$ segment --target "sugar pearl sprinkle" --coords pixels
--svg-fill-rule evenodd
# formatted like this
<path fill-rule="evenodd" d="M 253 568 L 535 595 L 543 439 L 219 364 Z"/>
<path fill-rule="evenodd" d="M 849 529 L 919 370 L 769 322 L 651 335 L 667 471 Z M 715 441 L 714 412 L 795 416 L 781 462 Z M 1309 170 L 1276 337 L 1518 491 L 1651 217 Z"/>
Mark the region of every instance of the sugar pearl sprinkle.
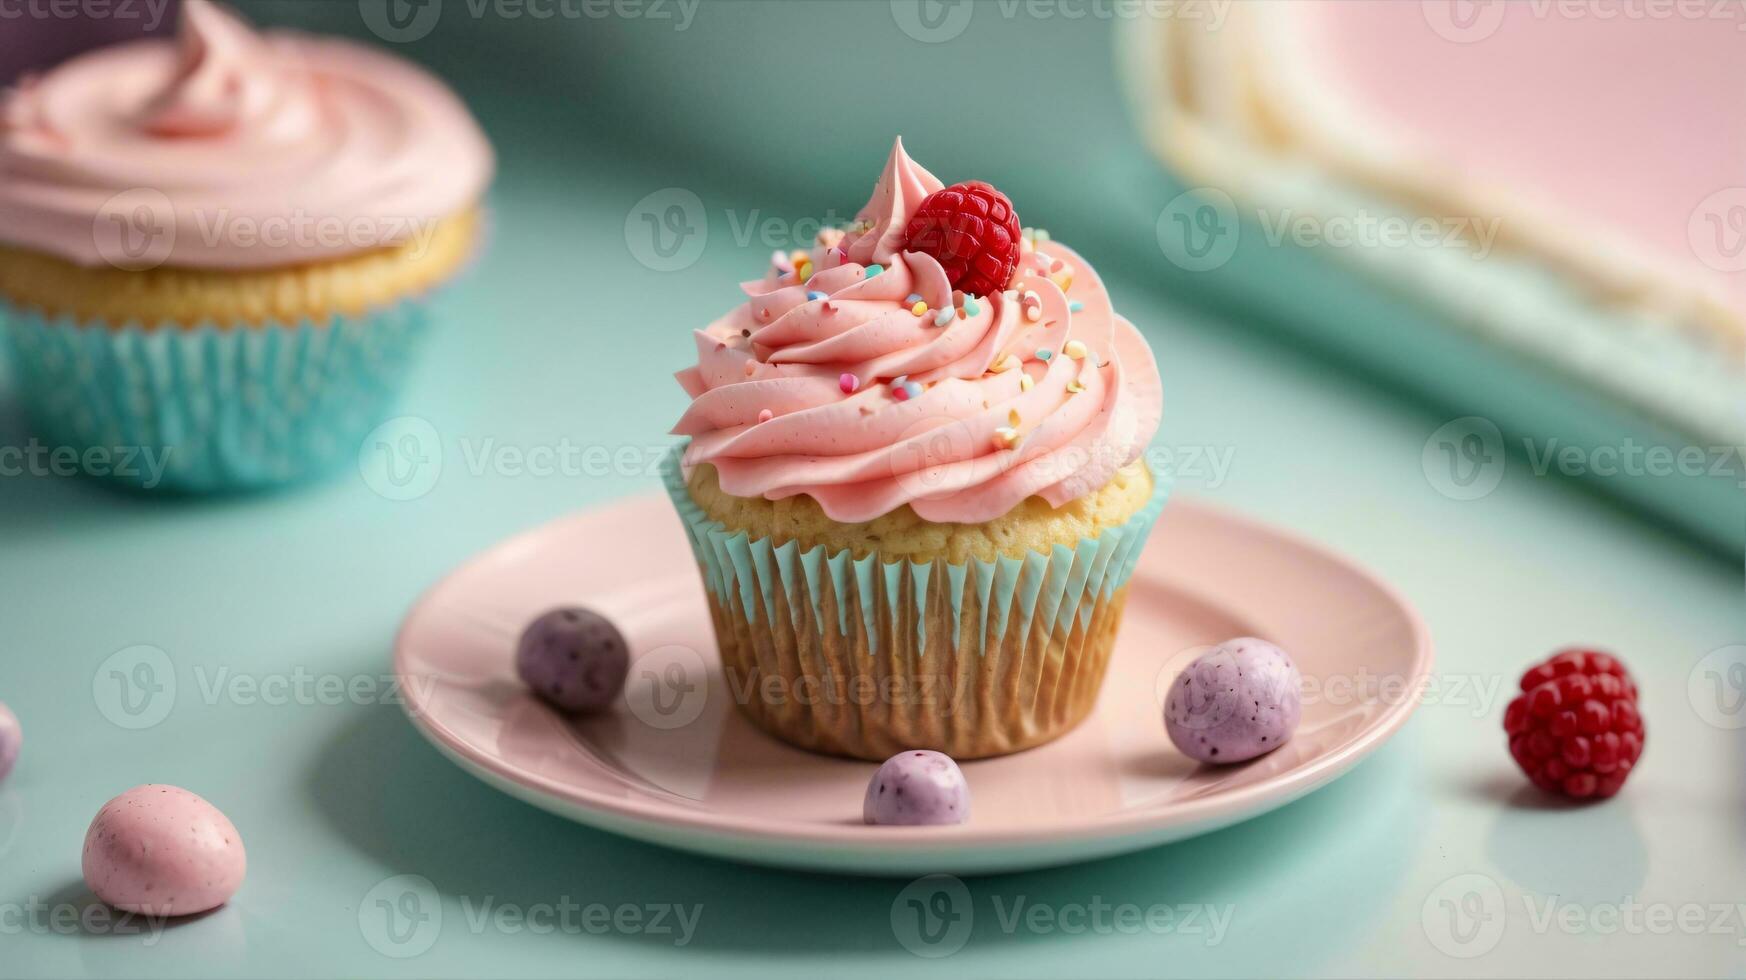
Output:
<path fill-rule="evenodd" d="M 1088 349 L 1082 341 L 1076 340 L 1070 340 L 1063 348 L 1063 352 L 1068 356 L 1077 360 L 1083 360 L 1089 353 Z"/>
<path fill-rule="evenodd" d="M 891 395 L 898 401 L 906 401 L 920 396 L 924 390 L 920 384 L 909 380 L 906 374 L 893 379 L 890 384 Z"/>
<path fill-rule="evenodd" d="M 769 421 L 774 417 L 773 411 L 767 408 L 760 411 L 757 422 L 761 424 Z"/>

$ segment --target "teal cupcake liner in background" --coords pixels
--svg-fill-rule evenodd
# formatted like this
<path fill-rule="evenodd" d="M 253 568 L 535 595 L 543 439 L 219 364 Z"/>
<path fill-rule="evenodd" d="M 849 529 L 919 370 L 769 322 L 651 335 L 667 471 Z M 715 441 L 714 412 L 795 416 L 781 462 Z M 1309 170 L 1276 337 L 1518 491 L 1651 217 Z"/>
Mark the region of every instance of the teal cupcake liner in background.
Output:
<path fill-rule="evenodd" d="M 664 485 L 685 526 L 708 592 L 724 607 L 735 608 L 751 623 L 773 624 L 778 620 L 778 603 L 785 605 L 790 623 L 812 622 L 846 636 L 857 630 L 872 653 L 880 649 L 879 621 L 915 623 L 917 644 L 924 655 L 928 596 L 944 596 L 952 618 L 951 635 L 961 642 L 972 636 L 978 652 L 1000 643 L 1006 631 L 1071 632 L 1075 623 L 1128 582 L 1169 494 L 1165 477 L 1153 473 L 1154 489 L 1149 501 L 1125 522 L 1079 540 L 1074 546 L 1056 545 L 1049 552 L 1031 551 L 1024 556 L 963 562 L 886 560 L 875 554 L 856 559 L 846 549 L 830 555 L 822 545 L 803 551 L 794 540 L 778 545 L 714 521 L 692 499 L 682 472 L 683 444 L 670 453 L 661 466 Z M 851 601 L 837 603 L 837 615 L 827 622 L 818 597 L 827 589 Z M 975 596 L 982 620 L 973 631 L 962 629 L 967 596 Z M 935 578 L 947 583 L 943 591 L 929 588 Z"/>
<path fill-rule="evenodd" d="M 362 439 L 387 416 L 430 325 L 429 298 L 417 296 L 359 316 L 230 327 L 128 324 L 120 327 L 81 323 L 70 317 L 47 318 L 38 312 L 0 301 L 0 317 L 19 400 L 33 423 L 33 435 L 48 451 L 76 451 L 80 470 L 146 489 L 207 493 L 290 486 L 325 475 L 356 456 Z"/>

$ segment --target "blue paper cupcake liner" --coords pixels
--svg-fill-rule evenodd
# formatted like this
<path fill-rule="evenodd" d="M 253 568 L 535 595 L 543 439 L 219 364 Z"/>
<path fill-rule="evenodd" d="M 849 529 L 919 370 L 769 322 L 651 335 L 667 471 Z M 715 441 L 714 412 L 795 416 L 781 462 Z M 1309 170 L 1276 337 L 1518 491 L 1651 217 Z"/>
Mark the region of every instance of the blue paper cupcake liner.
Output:
<path fill-rule="evenodd" d="M 681 465 L 682 447 L 669 454 L 662 466 L 663 483 L 687 530 L 710 600 L 720 650 L 741 707 L 760 726 L 797 745 L 830 753 L 880 759 L 907 748 L 934 748 L 964 758 L 1001 754 L 1044 742 L 1070 729 L 1094 703 L 1120 613 L 1120 598 L 1168 496 L 1168 485 L 1156 475 L 1150 500 L 1126 521 L 1075 543 L 1013 557 L 962 562 L 898 560 L 770 541 L 710 519 L 691 497 Z M 897 697 L 855 698 L 849 691 L 873 685 L 906 693 Z M 757 684 L 770 678 L 780 704 L 758 692 Z M 807 704 L 792 695 L 803 684 L 816 693 Z M 933 694 L 922 697 L 923 682 L 933 685 Z"/>
<path fill-rule="evenodd" d="M 189 329 L 175 324 L 88 324 L 0 302 L 0 318 L 22 404 L 33 420 L 36 437 L 48 448 L 70 447 L 84 460 L 94 451 L 106 460 L 149 460 L 158 465 L 109 465 L 93 473 L 145 488 L 204 493 L 291 485 L 326 474 L 357 455 L 361 440 L 385 419 L 430 322 L 429 297 L 411 297 L 363 315 L 334 317 L 324 323 L 204 324 Z"/>

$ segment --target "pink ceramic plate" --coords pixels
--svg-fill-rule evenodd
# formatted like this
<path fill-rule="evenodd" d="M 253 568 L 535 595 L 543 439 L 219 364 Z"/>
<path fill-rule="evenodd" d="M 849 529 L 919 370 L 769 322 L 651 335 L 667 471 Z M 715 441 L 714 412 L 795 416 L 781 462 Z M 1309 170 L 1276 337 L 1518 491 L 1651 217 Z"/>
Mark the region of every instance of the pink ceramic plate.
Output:
<path fill-rule="evenodd" d="M 583 823 L 661 844 L 742 861 L 866 874 L 979 873 L 1016 870 L 1102 857 L 1200 834 L 1270 810 L 1331 781 L 1385 741 L 1409 716 L 1432 664 L 1431 640 L 1413 610 L 1390 587 L 1321 547 L 1200 503 L 1169 503 L 1134 575 L 1121 634 L 1098 708 L 1088 722 L 1055 743 L 1010 757 L 965 764 L 974 799 L 971 822 L 948 828 L 871 828 L 860 823 L 862 796 L 875 764 L 812 755 L 776 742 L 739 717 L 718 661 L 699 578 L 678 521 L 666 499 L 641 497 L 566 518 L 511 539 L 469 562 L 427 593 L 410 613 L 396 641 L 396 663 L 413 721 L 440 749 L 481 779 L 523 800 Z M 1302 727 L 1286 746 L 1250 764 L 1217 768 L 1200 767 L 1173 749 L 1163 730 L 1159 693 L 1201 647 L 1239 634 L 1270 638 L 1295 655 L 1306 681 Z M 512 650 L 521 625 L 548 607 L 584 603 L 614 618 L 627 636 L 634 660 L 624 699 L 604 716 L 570 722 L 524 692 L 513 674 Z"/>

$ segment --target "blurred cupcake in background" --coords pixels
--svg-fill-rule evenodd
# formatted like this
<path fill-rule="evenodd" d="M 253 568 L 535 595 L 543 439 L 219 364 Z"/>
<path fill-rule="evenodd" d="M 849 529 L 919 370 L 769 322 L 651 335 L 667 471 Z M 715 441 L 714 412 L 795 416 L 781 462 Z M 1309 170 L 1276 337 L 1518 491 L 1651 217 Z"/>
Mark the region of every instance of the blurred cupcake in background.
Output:
<path fill-rule="evenodd" d="M 86 469 L 138 484 L 199 492 L 285 485 L 318 475 L 357 453 L 360 439 L 383 420 L 431 317 L 432 291 L 452 279 L 473 253 L 481 233 L 480 201 L 493 171 L 492 149 L 464 105 L 442 83 L 417 67 L 358 43 L 280 32 L 258 34 L 232 12 L 207 0 L 187 0 L 177 40 L 148 40 L 98 49 L 11 88 L 0 103 L 0 311 L 21 399 L 45 445 L 77 450 Z"/>

